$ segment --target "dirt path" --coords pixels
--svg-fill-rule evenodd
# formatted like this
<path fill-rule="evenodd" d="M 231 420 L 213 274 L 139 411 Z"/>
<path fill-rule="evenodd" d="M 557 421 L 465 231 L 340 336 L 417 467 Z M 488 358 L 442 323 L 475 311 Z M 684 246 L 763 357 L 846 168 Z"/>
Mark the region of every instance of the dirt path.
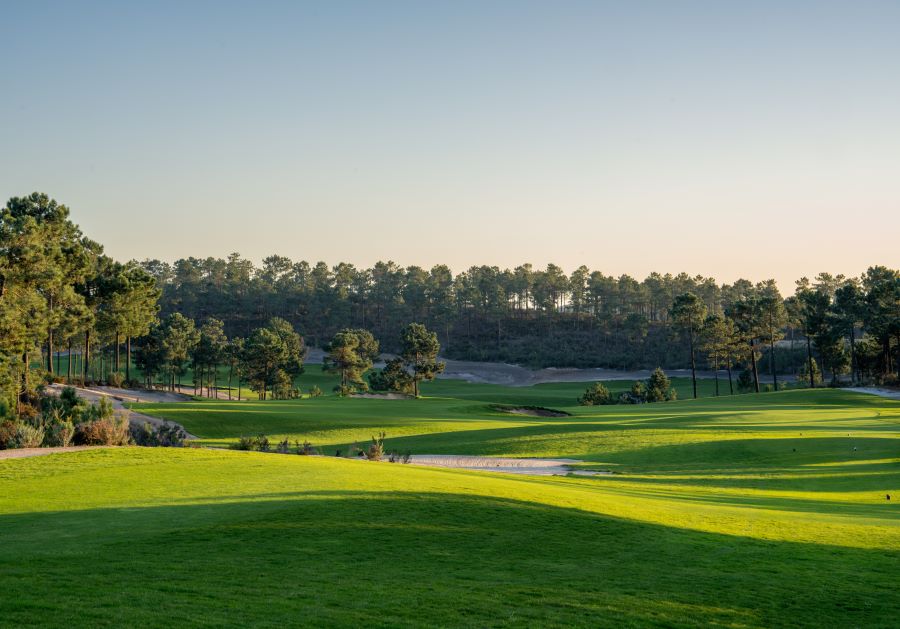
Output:
<path fill-rule="evenodd" d="M 92 402 L 96 401 L 102 397 L 110 400 L 114 409 L 126 412 L 132 425 L 141 426 L 148 423 L 154 426 L 162 426 L 166 421 L 160 418 L 131 411 L 125 406 L 125 402 L 136 402 L 168 403 L 189 401 L 190 397 L 180 394 L 160 391 L 121 389 L 110 387 L 93 387 L 87 388 L 73 387 L 80 398 Z M 48 387 L 49 391 L 59 394 L 65 386 L 63 385 L 55 384 Z M 177 423 L 169 421 L 169 424 L 181 427 L 188 439 L 197 439 L 198 437 L 189 433 Z"/>
<path fill-rule="evenodd" d="M 869 394 L 896 400 L 900 400 L 900 391 L 875 387 L 851 387 L 844 390 Z"/>
<path fill-rule="evenodd" d="M 0 461 L 10 459 L 27 458 L 31 457 L 48 455 L 58 453 L 73 452 L 108 447 L 110 446 L 70 446 L 66 447 L 28 448 L 0 450 Z"/>

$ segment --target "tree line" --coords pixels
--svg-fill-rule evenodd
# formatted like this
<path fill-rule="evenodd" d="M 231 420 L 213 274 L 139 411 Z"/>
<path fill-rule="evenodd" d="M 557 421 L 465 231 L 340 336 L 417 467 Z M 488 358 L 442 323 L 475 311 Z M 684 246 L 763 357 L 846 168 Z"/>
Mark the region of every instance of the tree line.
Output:
<path fill-rule="evenodd" d="M 310 345 L 323 346 L 341 329 L 368 329 L 386 352 L 398 351 L 400 332 L 409 321 L 419 321 L 438 333 L 444 356 L 454 359 L 509 362 L 535 367 L 679 368 L 746 369 L 756 388 L 761 368 L 777 385 L 778 375 L 811 375 L 820 365 L 836 379 L 852 372 L 854 379 L 882 377 L 896 369 L 900 344 L 900 281 L 897 270 L 876 266 L 857 279 L 824 273 L 797 281 L 795 294 L 785 299 L 772 279 L 755 284 L 745 279 L 723 285 L 708 277 L 652 273 L 641 282 L 629 276 L 612 277 L 583 266 L 568 274 L 552 263 L 542 270 L 525 263 L 512 269 L 478 266 L 454 275 L 446 265 L 401 267 L 393 262 L 379 262 L 367 270 L 344 262 L 332 267 L 270 255 L 259 267 L 235 253 L 225 258 L 185 258 L 170 264 L 151 259 L 142 264 L 162 288 L 161 305 L 163 313 L 178 312 L 197 320 L 216 317 L 229 335 L 245 336 L 275 316 L 301 329 Z M 691 305 L 681 300 L 692 294 Z"/>
<path fill-rule="evenodd" d="M 509 361 L 533 366 L 656 367 L 710 369 L 727 373 L 729 388 L 760 389 L 760 373 L 767 373 L 776 387 L 784 374 L 795 374 L 815 386 L 824 377 L 891 382 L 900 364 L 900 272 L 883 266 L 870 267 L 859 279 L 823 274 L 798 281 L 795 294 L 785 300 L 772 280 L 755 284 L 745 280 L 719 285 L 711 278 L 653 273 L 640 282 L 628 276 L 612 277 L 582 266 L 569 274 L 552 264 L 541 270 L 525 264 L 508 271 L 481 265 L 455 275 L 443 264 L 427 270 L 383 261 L 366 270 L 344 263 L 331 267 L 270 256 L 259 268 L 235 253 L 226 259 L 182 259 L 171 265 L 157 260 L 121 263 L 105 255 L 101 245 L 83 235 L 65 207 L 41 192 L 10 199 L 0 213 L 0 416 L 26 412 L 43 381 L 135 383 L 134 362 L 145 382 L 175 387 L 189 373 L 196 389 L 217 389 L 221 368 L 238 384 L 245 382 L 263 397 L 295 395 L 294 381 L 302 371 L 306 343 L 327 349 L 326 368 L 341 376 L 341 393 L 371 388 L 418 394 L 418 383 L 440 372 L 437 351 L 450 358 Z M 364 376 L 381 350 L 397 354 L 382 370 Z"/>

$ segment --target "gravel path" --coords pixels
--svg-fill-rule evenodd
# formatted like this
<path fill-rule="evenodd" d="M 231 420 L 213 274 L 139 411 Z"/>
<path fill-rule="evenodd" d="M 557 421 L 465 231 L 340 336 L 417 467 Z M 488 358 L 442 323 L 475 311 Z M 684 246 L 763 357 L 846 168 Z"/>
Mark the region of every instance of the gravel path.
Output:
<path fill-rule="evenodd" d="M 16 449 L 0 450 L 0 460 L 25 458 L 48 455 L 57 453 L 72 452 L 108 447 L 111 446 L 70 446 L 68 447 L 27 448 Z"/>

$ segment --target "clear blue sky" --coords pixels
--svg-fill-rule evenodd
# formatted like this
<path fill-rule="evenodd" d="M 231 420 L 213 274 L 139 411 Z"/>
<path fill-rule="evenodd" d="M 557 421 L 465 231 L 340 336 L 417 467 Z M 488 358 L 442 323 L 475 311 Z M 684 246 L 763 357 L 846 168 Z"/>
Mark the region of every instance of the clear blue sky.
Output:
<path fill-rule="evenodd" d="M 242 254 L 256 260 L 274 252 L 299 259 L 372 263 L 379 258 L 426 266 L 445 261 L 458 271 L 472 264 L 554 263 L 642 276 L 651 270 L 700 273 L 724 280 L 776 278 L 788 289 L 796 277 L 822 270 L 858 274 L 870 264 L 900 265 L 900 2 L 450 2 L 8 2 L 0 8 L 4 24 L 0 60 L 0 193 L 5 198 L 41 189 L 69 205 L 82 228 L 118 259 Z"/>

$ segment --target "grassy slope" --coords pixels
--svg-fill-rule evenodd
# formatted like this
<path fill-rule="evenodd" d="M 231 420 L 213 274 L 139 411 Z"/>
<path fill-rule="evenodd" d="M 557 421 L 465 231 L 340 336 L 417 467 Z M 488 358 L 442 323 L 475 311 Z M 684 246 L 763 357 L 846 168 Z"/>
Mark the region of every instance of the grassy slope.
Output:
<path fill-rule="evenodd" d="M 737 626 L 893 625 L 900 611 L 897 588 L 900 535 L 895 510 L 890 505 L 790 495 L 761 504 L 701 499 L 651 490 L 644 494 L 602 479 L 516 478 L 335 459 L 232 452 L 127 449 L 60 455 L 0 463 L 0 574 L 3 586 L 0 611 L 9 625 L 245 625 L 496 626 L 653 626 L 704 625 Z"/>
<path fill-rule="evenodd" d="M 193 450 L 141 450 L 97 451 L 0 463 L 0 584 L 0 617 L 9 623 L 82 624 L 321 624 L 498 626 L 709 625 L 732 626 L 895 626 L 900 610 L 900 506 L 900 403 L 839 391 L 796 391 L 631 407 L 566 407 L 585 384 L 543 385 L 522 390 L 444 381 L 431 384 L 423 401 L 321 399 L 262 403 L 203 402 L 154 408 L 214 442 L 257 431 L 306 437 L 330 449 L 386 428 L 392 445 L 414 451 L 581 457 L 593 468 L 617 470 L 616 475 L 585 478 L 506 477 L 339 459 Z M 515 417 L 491 410 L 492 403 L 534 404 L 566 409 L 575 416 L 553 419 Z"/>

